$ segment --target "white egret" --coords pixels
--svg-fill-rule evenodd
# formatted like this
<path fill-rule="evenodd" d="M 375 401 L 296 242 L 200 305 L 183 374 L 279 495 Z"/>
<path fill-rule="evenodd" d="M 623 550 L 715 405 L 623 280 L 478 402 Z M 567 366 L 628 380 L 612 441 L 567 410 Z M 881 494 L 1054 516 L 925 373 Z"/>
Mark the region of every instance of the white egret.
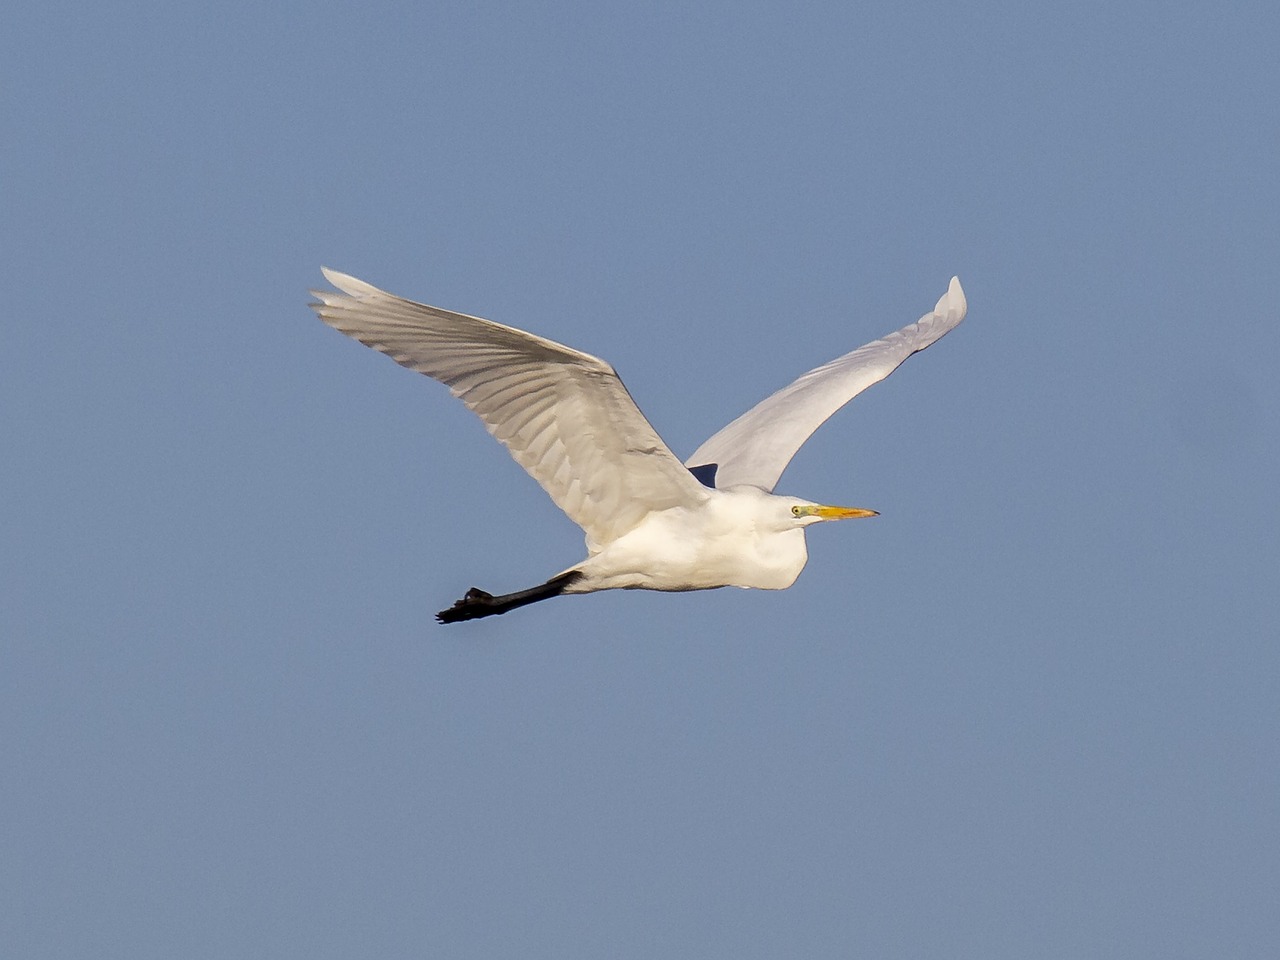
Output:
<path fill-rule="evenodd" d="M 638 409 L 613 367 L 601 359 L 538 336 L 497 323 L 405 300 L 350 276 L 324 268 L 325 278 L 340 291 L 313 291 L 319 302 L 311 304 L 323 321 L 411 369 L 445 383 L 586 534 L 587 558 L 537 586 L 498 597 L 475 588 L 436 618 L 445 623 L 488 616 L 555 596 L 621 588 L 684 591 L 722 587 L 785 589 L 793 583 L 807 562 L 805 527 L 822 521 L 874 516 L 876 511 L 825 505 L 771 493 L 785 467 L 808 437 L 842 405 L 962 322 L 967 302 L 957 277 L 933 310 L 920 320 L 816 368 L 755 406 L 708 440 L 682 465 Z"/>

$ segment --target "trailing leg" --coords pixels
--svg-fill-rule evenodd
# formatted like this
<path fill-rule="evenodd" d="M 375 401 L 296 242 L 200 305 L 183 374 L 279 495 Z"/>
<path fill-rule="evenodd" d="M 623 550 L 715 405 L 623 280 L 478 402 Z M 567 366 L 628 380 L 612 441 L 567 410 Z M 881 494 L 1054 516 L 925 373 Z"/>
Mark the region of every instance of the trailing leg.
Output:
<path fill-rule="evenodd" d="M 560 595 L 569 585 L 582 578 L 583 574 L 577 571 L 570 571 L 551 579 L 545 583 L 528 589 L 504 595 L 495 596 L 473 587 L 451 607 L 439 612 L 436 616 L 440 623 L 450 623 L 502 614 L 512 609 Z"/>

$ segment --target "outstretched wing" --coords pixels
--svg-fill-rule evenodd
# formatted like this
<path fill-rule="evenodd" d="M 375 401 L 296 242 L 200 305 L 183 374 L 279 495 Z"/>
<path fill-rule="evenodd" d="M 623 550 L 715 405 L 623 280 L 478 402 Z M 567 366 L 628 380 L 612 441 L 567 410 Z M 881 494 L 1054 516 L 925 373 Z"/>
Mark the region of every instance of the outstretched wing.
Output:
<path fill-rule="evenodd" d="M 931 345 L 963 320 L 968 306 L 958 278 L 953 277 L 947 292 L 938 302 L 933 311 L 914 323 L 814 369 L 760 403 L 712 436 L 686 461 L 691 470 L 715 464 L 714 483 L 719 488 L 748 483 L 771 491 L 793 456 L 818 427 L 857 394 L 888 376 L 910 355 Z"/>
<path fill-rule="evenodd" d="M 596 357 L 507 326 L 402 299 L 352 277 L 325 268 L 324 276 L 342 292 L 312 291 L 319 302 L 310 304 L 324 322 L 414 370 L 442 382 L 482 420 L 487 428 L 596 545 L 606 544 L 634 527 L 649 511 L 704 502 L 708 493 L 669 450 L 636 405 L 612 367 Z"/>

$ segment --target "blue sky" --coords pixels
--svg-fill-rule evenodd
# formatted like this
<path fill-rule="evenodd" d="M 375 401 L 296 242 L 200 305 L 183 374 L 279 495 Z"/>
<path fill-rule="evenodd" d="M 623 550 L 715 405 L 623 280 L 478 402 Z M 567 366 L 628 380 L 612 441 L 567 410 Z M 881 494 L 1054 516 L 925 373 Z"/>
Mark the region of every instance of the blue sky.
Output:
<path fill-rule="evenodd" d="M 5 813 L 0 831 L 0 940 L 20 957 L 653 957 L 1272 957 L 1278 940 L 1280 540 L 1280 366 L 1274 288 L 1280 252 L 1274 4 L 776 4 L 90 4 L 52 1 L 10 10 L 0 42 L 0 241 L 6 297 L 0 368 L 0 669 Z M 779 492 L 879 509 L 880 519 L 810 532 L 810 566 L 790 591 L 570 597 L 465 626 L 437 627 L 431 615 L 473 584 L 498 592 L 531 585 L 581 557 L 580 534 L 445 390 L 323 327 L 305 306 L 324 263 L 406 296 L 533 330 L 609 359 L 678 455 L 800 372 L 919 317 L 959 273 L 971 306 L 964 325 L 834 417 L 791 464 Z"/>

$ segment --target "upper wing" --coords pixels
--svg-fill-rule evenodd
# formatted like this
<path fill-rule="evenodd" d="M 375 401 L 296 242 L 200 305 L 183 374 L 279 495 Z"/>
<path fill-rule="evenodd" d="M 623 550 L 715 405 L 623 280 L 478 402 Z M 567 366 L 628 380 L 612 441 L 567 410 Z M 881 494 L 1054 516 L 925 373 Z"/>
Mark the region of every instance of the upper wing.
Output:
<path fill-rule="evenodd" d="M 938 302 L 933 311 L 914 323 L 814 369 L 760 403 L 712 436 L 686 462 L 692 468 L 716 463 L 715 484 L 721 488 L 737 484 L 752 484 L 771 491 L 791 459 L 812 433 L 836 411 L 863 390 L 888 376 L 910 355 L 931 345 L 963 320 L 968 306 L 958 278 L 953 277 L 947 292 Z"/>
<path fill-rule="evenodd" d="M 702 502 L 709 495 L 670 451 L 645 418 L 610 365 L 596 357 L 507 326 L 402 299 L 352 277 L 325 268 L 324 277 L 342 292 L 312 291 L 319 301 L 311 305 L 325 323 L 384 353 L 402 365 L 445 383 L 484 423 L 559 506 L 597 545 L 609 542 L 634 527 L 651 510 Z"/>

